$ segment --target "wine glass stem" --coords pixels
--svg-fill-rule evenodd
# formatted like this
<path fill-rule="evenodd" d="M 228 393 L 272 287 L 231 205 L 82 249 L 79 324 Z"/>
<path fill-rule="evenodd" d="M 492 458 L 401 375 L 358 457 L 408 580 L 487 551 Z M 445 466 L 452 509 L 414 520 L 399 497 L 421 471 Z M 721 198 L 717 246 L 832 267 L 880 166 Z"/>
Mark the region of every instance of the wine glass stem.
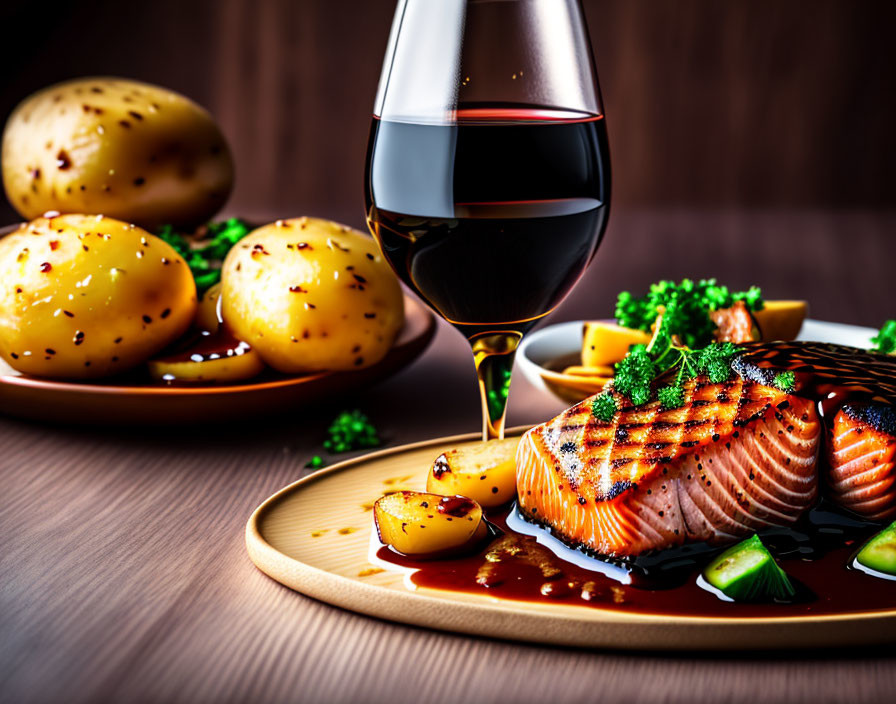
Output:
<path fill-rule="evenodd" d="M 473 351 L 482 402 L 483 428 L 483 440 L 503 439 L 507 402 L 511 379 L 511 373 L 516 350 L 521 339 L 521 333 L 506 332 L 479 335 L 470 340 Z"/>

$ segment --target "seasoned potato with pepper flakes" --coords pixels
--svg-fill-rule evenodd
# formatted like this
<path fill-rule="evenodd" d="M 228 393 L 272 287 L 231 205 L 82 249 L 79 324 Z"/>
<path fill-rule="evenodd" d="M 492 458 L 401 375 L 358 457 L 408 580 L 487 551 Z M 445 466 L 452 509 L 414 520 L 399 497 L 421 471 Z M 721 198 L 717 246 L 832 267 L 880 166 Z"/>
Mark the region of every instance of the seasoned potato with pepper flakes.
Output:
<path fill-rule="evenodd" d="M 195 283 L 186 263 L 170 246 L 138 227 L 103 216 L 65 215 L 35 219 L 0 240 L 0 355 L 16 370 L 38 376 L 73 379 L 105 376 L 127 370 L 143 362 L 184 333 L 194 319 L 197 303 Z"/>
<path fill-rule="evenodd" d="M 225 204 L 233 185 L 233 163 L 226 140 L 212 117 L 202 108 L 185 97 L 163 88 L 134 81 L 112 78 L 83 78 L 51 86 L 23 100 L 9 118 L 2 139 L 2 178 L 10 203 L 28 220 L 49 211 L 64 213 L 100 213 L 151 229 L 166 223 L 188 227 L 205 222 Z"/>
<path fill-rule="evenodd" d="M 380 540 L 402 554 L 434 557 L 452 550 L 460 549 L 474 541 L 482 540 L 488 532 L 481 508 L 476 502 L 466 497 L 454 496 L 449 497 L 428 493 L 409 491 L 398 491 L 382 497 L 374 503 L 374 519 Z"/>
<path fill-rule="evenodd" d="M 294 373 L 359 369 L 376 363 L 387 353 L 403 324 L 404 316 L 402 292 L 397 279 L 382 257 L 374 241 L 360 232 L 330 221 L 303 217 L 274 223 L 255 230 L 229 252 L 222 269 L 222 316 L 236 336 L 251 345 L 268 365 L 284 373 Z"/>

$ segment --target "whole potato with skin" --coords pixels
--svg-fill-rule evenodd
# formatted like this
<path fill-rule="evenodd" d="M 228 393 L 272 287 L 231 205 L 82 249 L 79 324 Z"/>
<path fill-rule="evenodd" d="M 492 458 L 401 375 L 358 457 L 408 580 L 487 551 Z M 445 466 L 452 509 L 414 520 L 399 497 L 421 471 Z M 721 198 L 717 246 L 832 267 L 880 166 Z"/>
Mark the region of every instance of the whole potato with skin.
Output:
<path fill-rule="evenodd" d="M 186 263 L 168 244 L 135 226 L 102 216 L 65 215 L 49 218 L 37 218 L 0 240 L 0 354 L 11 366 L 21 372 L 37 376 L 74 379 L 106 376 L 126 370 L 142 363 L 184 333 L 194 319 L 197 303 L 195 283 Z"/>
<path fill-rule="evenodd" d="M 10 203 L 28 220 L 53 210 L 62 213 L 100 213 L 151 229 L 165 223 L 188 226 L 204 223 L 224 205 L 233 185 L 233 163 L 226 140 L 212 117 L 197 104 L 174 92 L 148 84 L 116 78 L 83 78 L 52 86 L 31 95 L 16 107 L 7 124 L 2 139 L 2 178 Z"/>
<path fill-rule="evenodd" d="M 284 373 L 358 369 L 377 363 L 390 348 L 404 321 L 403 298 L 398 280 L 383 259 L 375 242 L 359 232 L 333 222 L 308 218 L 281 221 L 259 228 L 242 240 L 228 254 L 222 269 L 222 317 L 237 337 L 251 345 L 268 365 Z"/>

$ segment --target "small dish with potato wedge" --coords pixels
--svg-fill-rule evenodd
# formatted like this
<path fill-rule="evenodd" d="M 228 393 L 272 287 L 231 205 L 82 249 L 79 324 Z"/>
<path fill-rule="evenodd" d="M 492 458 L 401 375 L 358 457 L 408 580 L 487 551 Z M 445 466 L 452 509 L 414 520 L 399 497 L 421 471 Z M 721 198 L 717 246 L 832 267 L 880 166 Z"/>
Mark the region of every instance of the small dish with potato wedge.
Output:
<path fill-rule="evenodd" d="M 407 297 L 370 236 L 339 223 L 312 217 L 283 218 L 257 227 L 236 218 L 213 220 L 233 189 L 234 166 L 224 134 L 209 114 L 187 98 L 160 87 L 117 78 L 94 77 L 53 85 L 23 100 L 8 119 L 2 138 L 2 177 L 8 200 L 27 222 L 0 230 L 0 401 L 5 412 L 28 417 L 63 421 L 175 423 L 273 411 L 373 381 L 400 369 L 424 349 L 434 331 L 433 316 Z"/>
<path fill-rule="evenodd" d="M 520 346 L 518 357 L 520 367 L 529 382 L 567 403 L 574 403 L 601 391 L 613 379 L 616 364 L 623 359 L 632 345 L 651 345 L 659 317 L 670 302 L 680 307 L 681 328 L 695 339 L 676 341 L 687 346 L 700 346 L 712 341 L 740 343 L 754 341 L 828 340 L 839 335 L 853 344 L 860 338 L 868 348 L 875 330 L 807 319 L 809 303 L 798 300 L 763 300 L 757 287 L 743 292 L 732 292 L 714 280 L 684 281 L 678 283 L 664 281 L 654 284 L 646 295 L 638 298 L 625 291 L 618 296 L 615 318 L 566 322 L 548 326 L 529 335 Z"/>

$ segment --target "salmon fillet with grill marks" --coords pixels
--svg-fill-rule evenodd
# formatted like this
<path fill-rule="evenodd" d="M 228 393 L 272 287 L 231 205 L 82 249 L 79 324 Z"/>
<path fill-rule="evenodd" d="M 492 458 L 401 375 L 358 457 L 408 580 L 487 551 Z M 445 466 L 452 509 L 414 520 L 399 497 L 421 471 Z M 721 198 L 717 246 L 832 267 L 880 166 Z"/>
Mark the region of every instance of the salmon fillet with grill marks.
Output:
<path fill-rule="evenodd" d="M 896 517 L 896 356 L 825 343 L 805 342 L 745 344 L 746 353 L 732 365 L 742 376 L 761 383 L 770 383 L 776 371 L 789 370 L 796 372 L 797 384 L 794 393 L 819 401 L 826 409 L 828 428 L 824 462 L 821 473 L 826 495 L 835 503 L 868 519 L 883 521 Z"/>
<path fill-rule="evenodd" d="M 817 464 L 822 433 L 813 403 L 741 377 L 718 385 L 699 378 L 686 382 L 683 407 L 666 411 L 656 401 L 636 407 L 623 405 L 610 424 L 593 417 L 588 399 L 523 435 L 517 455 L 517 483 L 520 509 L 529 519 L 547 526 L 565 542 L 611 556 L 632 556 L 693 541 L 724 543 L 767 527 L 791 524 L 814 504 L 818 491 Z M 627 403 L 617 395 L 617 405 Z"/>

